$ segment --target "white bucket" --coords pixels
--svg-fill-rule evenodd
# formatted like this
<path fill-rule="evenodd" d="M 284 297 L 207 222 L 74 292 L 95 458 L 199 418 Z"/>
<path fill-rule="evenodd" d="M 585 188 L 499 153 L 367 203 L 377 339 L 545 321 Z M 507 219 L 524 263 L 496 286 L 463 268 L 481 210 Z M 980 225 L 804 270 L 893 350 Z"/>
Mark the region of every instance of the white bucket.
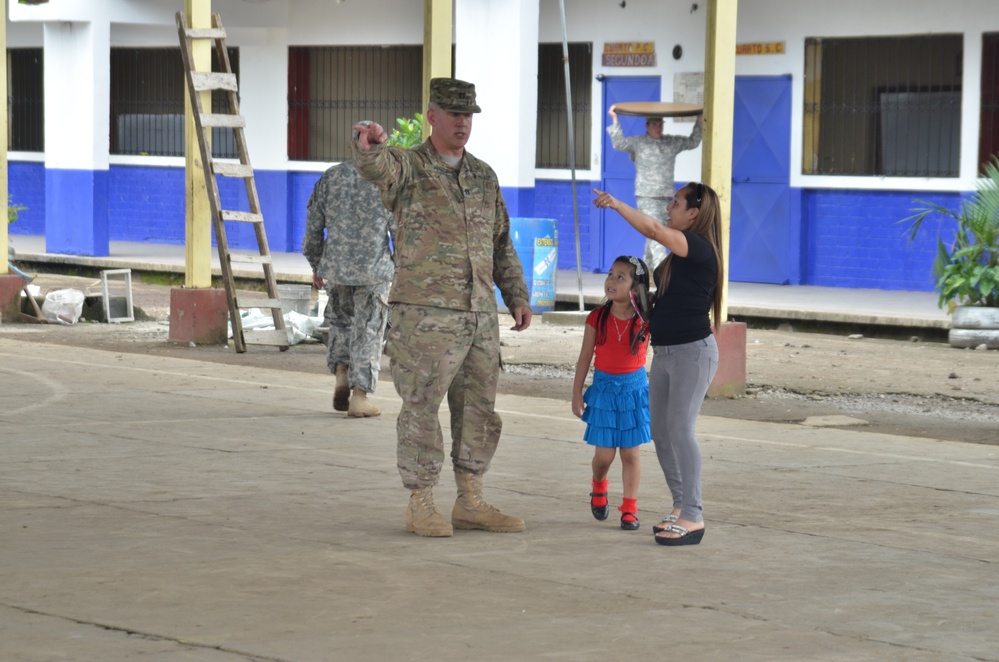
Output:
<path fill-rule="evenodd" d="M 277 289 L 279 298 L 282 304 L 282 310 L 285 315 L 293 311 L 303 315 L 308 315 L 311 301 L 312 285 L 290 284 L 278 284 Z"/>

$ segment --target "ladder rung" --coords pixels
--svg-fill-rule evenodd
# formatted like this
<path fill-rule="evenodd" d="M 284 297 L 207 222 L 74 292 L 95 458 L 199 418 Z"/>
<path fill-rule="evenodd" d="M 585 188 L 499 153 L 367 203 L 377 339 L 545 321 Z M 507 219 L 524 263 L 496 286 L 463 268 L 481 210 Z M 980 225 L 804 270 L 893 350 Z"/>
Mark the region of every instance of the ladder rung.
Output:
<path fill-rule="evenodd" d="M 190 39 L 224 39 L 226 35 L 224 28 L 185 28 L 184 32 L 186 37 Z"/>
<path fill-rule="evenodd" d="M 237 297 L 237 308 L 244 309 L 256 308 L 265 309 L 282 309 L 282 301 L 275 299 L 268 299 L 249 297 Z"/>
<path fill-rule="evenodd" d="M 200 117 L 202 127 L 206 128 L 211 127 L 236 128 L 241 128 L 245 127 L 245 119 L 242 115 L 237 115 L 218 113 L 203 113 Z"/>
<path fill-rule="evenodd" d="M 252 330 L 244 331 L 243 337 L 246 344 L 261 345 L 278 346 L 287 347 L 289 343 L 287 332 L 282 330 L 271 330 Z"/>
<path fill-rule="evenodd" d="M 218 175 L 229 177 L 249 178 L 253 176 L 253 170 L 251 166 L 247 164 L 212 161 L 213 172 Z"/>
<path fill-rule="evenodd" d="M 235 74 L 230 73 L 212 72 L 199 72 L 195 71 L 191 73 L 192 81 L 196 91 L 226 90 L 227 91 L 238 92 L 238 86 Z"/>
<path fill-rule="evenodd" d="M 230 253 L 229 258 L 230 263 L 261 264 L 271 264 L 272 260 L 270 255 L 250 254 L 236 254 Z"/>
<path fill-rule="evenodd" d="M 262 214 L 239 211 L 222 210 L 220 213 L 223 221 L 258 223 L 264 222 Z"/>

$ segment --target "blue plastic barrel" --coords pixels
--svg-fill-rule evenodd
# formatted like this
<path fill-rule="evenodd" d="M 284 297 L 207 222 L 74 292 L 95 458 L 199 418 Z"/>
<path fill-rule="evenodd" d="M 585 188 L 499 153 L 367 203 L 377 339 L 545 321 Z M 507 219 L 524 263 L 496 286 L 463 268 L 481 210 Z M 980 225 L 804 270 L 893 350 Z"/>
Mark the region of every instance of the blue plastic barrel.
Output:
<path fill-rule="evenodd" d="M 543 218 L 511 218 L 511 237 L 523 267 L 526 282 L 530 295 L 530 305 L 535 314 L 553 310 L 555 306 L 556 282 L 558 259 L 557 250 L 558 244 L 556 219 Z M 500 310 L 506 311 L 500 292 L 496 287 L 497 302 Z"/>

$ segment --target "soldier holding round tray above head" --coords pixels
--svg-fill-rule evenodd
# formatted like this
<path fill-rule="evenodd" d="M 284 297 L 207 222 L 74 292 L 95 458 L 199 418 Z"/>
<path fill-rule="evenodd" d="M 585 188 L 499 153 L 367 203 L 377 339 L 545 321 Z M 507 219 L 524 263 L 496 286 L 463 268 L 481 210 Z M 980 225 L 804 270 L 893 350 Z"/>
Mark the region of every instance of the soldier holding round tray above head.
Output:
<path fill-rule="evenodd" d="M 647 116 L 645 123 L 646 133 L 639 136 L 625 137 L 619 124 L 617 106 L 612 105 L 608 113 L 612 120 L 607 132 L 615 149 L 629 154 L 636 167 L 635 192 L 637 209 L 654 218 L 661 224 L 665 225 L 667 218 L 666 206 L 674 196 L 674 171 L 675 159 L 680 152 L 696 148 L 702 142 L 702 115 L 697 115 L 697 120 L 689 137 L 663 134 L 664 121 L 662 116 Z M 666 251 L 660 243 L 646 240 L 644 260 L 653 271 L 666 258 Z"/>

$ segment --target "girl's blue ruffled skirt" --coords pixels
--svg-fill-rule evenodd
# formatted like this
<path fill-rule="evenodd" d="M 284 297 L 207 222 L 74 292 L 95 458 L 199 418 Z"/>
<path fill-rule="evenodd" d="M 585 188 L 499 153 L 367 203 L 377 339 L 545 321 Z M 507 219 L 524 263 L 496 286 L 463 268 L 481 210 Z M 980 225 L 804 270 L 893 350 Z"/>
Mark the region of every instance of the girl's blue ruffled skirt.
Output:
<path fill-rule="evenodd" d="M 587 425 L 584 440 L 587 444 L 604 447 L 627 448 L 636 446 L 651 441 L 650 424 L 648 376 L 644 367 L 632 373 L 624 374 L 612 374 L 594 370 L 593 383 L 585 390 L 583 398 L 586 406 L 582 418 Z"/>

